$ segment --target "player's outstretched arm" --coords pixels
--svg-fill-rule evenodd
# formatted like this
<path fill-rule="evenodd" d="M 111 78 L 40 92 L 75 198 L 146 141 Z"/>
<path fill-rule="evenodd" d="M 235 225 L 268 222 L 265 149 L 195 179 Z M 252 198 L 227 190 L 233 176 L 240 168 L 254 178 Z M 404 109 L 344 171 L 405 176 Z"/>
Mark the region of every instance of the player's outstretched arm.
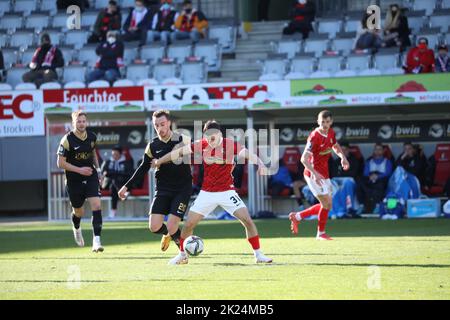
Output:
<path fill-rule="evenodd" d="M 350 168 L 349 163 L 341 147 L 337 142 L 332 148 L 335 153 L 341 160 L 341 164 L 344 170 L 346 171 Z"/>
<path fill-rule="evenodd" d="M 238 158 L 243 158 L 247 159 L 250 163 L 258 166 L 258 172 L 262 175 L 268 175 L 270 174 L 268 169 L 265 165 L 263 161 L 255 154 L 250 152 L 247 148 L 242 148 L 238 155 Z"/>
<path fill-rule="evenodd" d="M 58 168 L 77 173 L 84 176 L 91 176 L 93 171 L 94 170 L 90 167 L 78 167 L 71 164 L 66 161 L 66 157 L 59 155 L 57 157 L 57 164 Z"/>
<path fill-rule="evenodd" d="M 158 159 L 154 159 L 152 163 L 153 168 L 154 167 L 158 167 L 165 163 L 174 162 L 180 158 L 186 155 L 188 155 L 192 153 L 191 146 L 189 145 L 185 145 L 177 149 L 175 149 L 169 153 Z"/>
<path fill-rule="evenodd" d="M 149 170 L 151 166 L 151 163 L 152 159 L 146 154 L 144 154 L 142 161 L 138 168 L 135 171 L 132 176 L 118 192 L 119 197 L 122 201 L 126 198 L 126 194 L 135 181 L 139 179 L 142 179 Z"/>

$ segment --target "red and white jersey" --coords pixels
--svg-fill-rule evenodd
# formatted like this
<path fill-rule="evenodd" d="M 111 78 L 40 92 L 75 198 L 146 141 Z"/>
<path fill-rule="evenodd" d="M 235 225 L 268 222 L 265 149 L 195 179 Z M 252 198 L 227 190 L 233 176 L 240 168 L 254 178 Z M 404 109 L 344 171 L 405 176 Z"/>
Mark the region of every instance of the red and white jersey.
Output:
<path fill-rule="evenodd" d="M 305 152 L 309 152 L 313 155 L 310 159 L 310 163 L 312 163 L 313 168 L 326 179 L 330 178 L 329 177 L 328 161 L 332 153 L 332 147 L 337 143 L 334 130 L 331 127 L 328 131 L 327 135 L 321 134 L 317 127 L 315 130 L 311 132 L 308 138 L 307 143 L 305 148 Z M 311 177 L 311 172 L 305 168 L 304 175 Z"/>
<path fill-rule="evenodd" d="M 194 154 L 201 152 L 204 166 L 204 173 L 202 187 L 201 189 L 208 192 L 221 192 L 231 190 L 235 190 L 232 173 L 234 166 L 234 158 L 243 149 L 240 144 L 224 137 L 221 145 L 213 149 L 208 143 L 206 139 L 199 140 L 190 145 Z"/>

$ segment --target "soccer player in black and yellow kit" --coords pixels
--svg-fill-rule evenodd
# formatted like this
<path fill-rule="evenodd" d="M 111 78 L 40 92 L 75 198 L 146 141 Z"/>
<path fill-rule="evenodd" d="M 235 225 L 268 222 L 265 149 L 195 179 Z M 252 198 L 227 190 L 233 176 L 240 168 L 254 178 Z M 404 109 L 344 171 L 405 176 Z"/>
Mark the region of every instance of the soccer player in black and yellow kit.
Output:
<path fill-rule="evenodd" d="M 65 170 L 66 180 L 66 189 L 73 209 L 72 216 L 73 230 L 75 241 L 79 247 L 84 247 L 84 241 L 80 225 L 80 221 L 84 214 L 83 204 L 87 198 L 92 211 L 92 223 L 94 235 L 92 249 L 93 252 L 101 252 L 105 249 L 101 246 L 100 238 L 102 227 L 102 221 L 99 179 L 97 170 L 99 165 L 95 150 L 97 136 L 92 132 L 87 130 L 87 114 L 81 111 L 72 112 L 72 118 L 73 130 L 66 134 L 61 140 L 57 155 L 57 166 Z"/>
<path fill-rule="evenodd" d="M 184 162 L 179 165 L 172 163 L 163 164 L 155 173 L 156 185 L 156 192 L 151 207 L 149 215 L 149 228 L 151 232 L 162 235 L 161 246 L 161 251 L 166 251 L 172 239 L 179 247 L 179 240 L 181 232 L 179 225 L 187 210 L 192 191 L 192 178 L 190 165 Z M 119 198 L 125 199 L 128 191 L 135 180 L 144 177 L 151 167 L 151 163 L 153 159 L 157 159 L 171 152 L 173 149 L 185 144 L 190 145 L 191 142 L 189 137 L 174 133 L 171 129 L 171 122 L 169 110 L 159 110 L 154 112 L 152 118 L 153 124 L 158 136 L 149 143 L 146 147 L 142 162 L 131 178 L 118 192 Z M 164 224 L 164 217 L 169 215 L 167 225 Z"/>

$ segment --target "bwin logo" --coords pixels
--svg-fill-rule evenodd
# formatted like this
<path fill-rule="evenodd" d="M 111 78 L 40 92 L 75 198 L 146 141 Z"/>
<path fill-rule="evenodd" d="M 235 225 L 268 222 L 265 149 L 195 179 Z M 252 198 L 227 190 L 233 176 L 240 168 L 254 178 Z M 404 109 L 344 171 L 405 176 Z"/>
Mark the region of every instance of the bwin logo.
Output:
<path fill-rule="evenodd" d="M 69 30 L 80 30 L 81 28 L 81 10 L 79 6 L 75 5 L 71 5 L 67 8 L 66 13 L 70 15 L 66 21 L 66 25 Z"/>

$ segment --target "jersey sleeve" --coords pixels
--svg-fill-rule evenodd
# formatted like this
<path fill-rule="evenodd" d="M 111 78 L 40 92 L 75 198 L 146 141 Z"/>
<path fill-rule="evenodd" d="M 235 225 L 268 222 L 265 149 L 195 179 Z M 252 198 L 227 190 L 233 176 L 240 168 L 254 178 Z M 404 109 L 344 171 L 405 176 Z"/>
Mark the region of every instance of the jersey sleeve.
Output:
<path fill-rule="evenodd" d="M 147 155 L 151 160 L 153 157 L 151 150 L 151 145 L 152 144 L 148 143 L 145 149 L 145 155 Z"/>
<path fill-rule="evenodd" d="M 64 157 L 67 157 L 69 152 L 70 148 L 69 142 L 67 138 L 67 135 L 64 135 L 60 142 L 57 153 L 57 155 Z"/>
<path fill-rule="evenodd" d="M 305 152 L 314 153 L 314 152 L 316 145 L 315 140 L 315 136 L 312 134 L 311 133 L 307 140 L 307 142 L 305 148 Z"/>

